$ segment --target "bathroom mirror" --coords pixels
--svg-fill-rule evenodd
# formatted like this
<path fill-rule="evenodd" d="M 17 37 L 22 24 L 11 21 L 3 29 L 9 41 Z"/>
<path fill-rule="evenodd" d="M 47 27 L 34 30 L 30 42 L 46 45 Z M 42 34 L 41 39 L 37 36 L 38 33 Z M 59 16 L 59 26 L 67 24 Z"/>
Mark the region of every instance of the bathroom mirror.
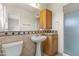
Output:
<path fill-rule="evenodd" d="M 36 4 L 34 7 L 34 4 L 29 3 L 31 4 L 27 3 L 4 3 L 0 4 L 0 32 L 5 31 L 30 31 L 39 30 L 39 4 Z"/>

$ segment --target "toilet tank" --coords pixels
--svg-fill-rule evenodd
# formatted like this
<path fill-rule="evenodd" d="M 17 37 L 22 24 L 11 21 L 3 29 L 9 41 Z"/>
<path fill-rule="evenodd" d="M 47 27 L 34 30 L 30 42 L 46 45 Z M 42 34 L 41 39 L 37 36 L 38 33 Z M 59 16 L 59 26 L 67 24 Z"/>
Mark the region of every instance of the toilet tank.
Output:
<path fill-rule="evenodd" d="M 22 51 L 23 43 L 23 41 L 18 41 L 16 42 L 9 43 L 5 44 L 2 44 L 2 49 L 4 57 L 5 56 L 20 56 Z"/>

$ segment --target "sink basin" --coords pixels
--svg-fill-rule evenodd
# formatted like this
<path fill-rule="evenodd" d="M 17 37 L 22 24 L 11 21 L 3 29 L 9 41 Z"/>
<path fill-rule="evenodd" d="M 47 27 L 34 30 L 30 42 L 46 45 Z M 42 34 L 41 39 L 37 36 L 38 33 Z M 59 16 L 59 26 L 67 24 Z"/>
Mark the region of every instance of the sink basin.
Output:
<path fill-rule="evenodd" d="M 36 56 L 41 56 L 41 42 L 42 42 L 48 37 L 41 35 L 33 35 L 31 38 L 32 41 L 36 43 L 37 43 L 36 46 Z"/>
<path fill-rule="evenodd" d="M 46 38 L 46 36 L 38 35 L 33 35 L 31 38 L 32 41 L 35 42 L 41 42 L 45 40 Z"/>

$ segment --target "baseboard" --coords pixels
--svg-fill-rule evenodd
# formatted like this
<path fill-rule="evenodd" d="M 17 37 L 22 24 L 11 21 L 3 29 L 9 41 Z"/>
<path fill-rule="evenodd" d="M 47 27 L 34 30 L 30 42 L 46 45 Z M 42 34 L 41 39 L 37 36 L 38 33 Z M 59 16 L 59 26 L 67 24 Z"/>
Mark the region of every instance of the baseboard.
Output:
<path fill-rule="evenodd" d="M 65 53 L 63 53 L 63 56 L 71 56 Z"/>
<path fill-rule="evenodd" d="M 63 52 L 59 52 L 58 53 L 62 55 L 60 56 L 71 56 Z"/>

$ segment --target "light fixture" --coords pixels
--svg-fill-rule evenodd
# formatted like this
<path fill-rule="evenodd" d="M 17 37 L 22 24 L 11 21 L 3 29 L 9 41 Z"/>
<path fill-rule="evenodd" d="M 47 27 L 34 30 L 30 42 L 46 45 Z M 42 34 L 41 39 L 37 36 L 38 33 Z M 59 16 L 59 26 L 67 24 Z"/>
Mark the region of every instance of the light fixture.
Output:
<path fill-rule="evenodd" d="M 39 8 L 39 3 L 26 3 L 29 5 L 35 8 Z"/>

